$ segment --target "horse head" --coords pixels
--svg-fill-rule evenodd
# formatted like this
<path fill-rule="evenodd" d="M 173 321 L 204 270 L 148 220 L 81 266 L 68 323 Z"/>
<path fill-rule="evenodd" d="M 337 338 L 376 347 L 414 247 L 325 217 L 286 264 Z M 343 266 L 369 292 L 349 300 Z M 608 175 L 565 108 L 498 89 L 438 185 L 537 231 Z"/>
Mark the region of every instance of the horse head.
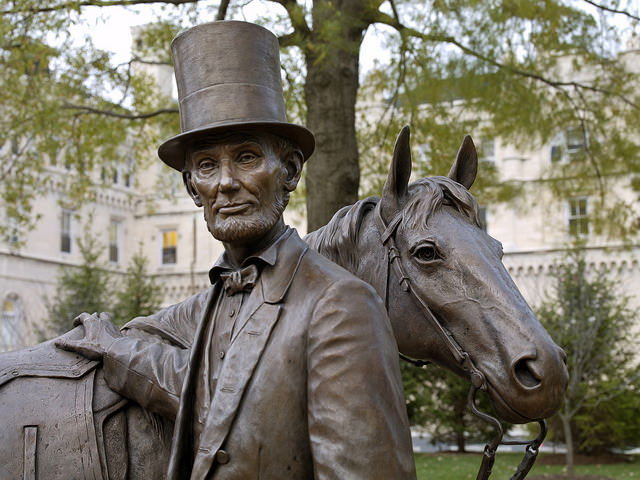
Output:
<path fill-rule="evenodd" d="M 391 167 L 378 208 L 382 229 L 382 243 L 393 243 L 388 253 L 389 263 L 398 267 L 377 274 L 377 290 L 387 301 L 389 314 L 400 352 L 415 358 L 430 360 L 468 377 L 474 372 L 465 366 L 461 354 L 467 352 L 471 362 L 483 377 L 483 384 L 501 417 L 511 423 L 523 423 L 548 417 L 559 408 L 568 382 L 565 354 L 554 342 L 536 318 L 502 263 L 502 245 L 480 228 L 477 202 L 469 190 L 475 179 L 478 165 L 476 149 L 470 136 L 465 137 L 449 176 L 425 178 L 410 184 L 411 158 L 408 127 L 404 127 L 397 139 Z M 434 322 L 439 324 L 440 334 L 434 334 Z M 425 308 L 434 314 L 430 319 L 425 312 Z"/>

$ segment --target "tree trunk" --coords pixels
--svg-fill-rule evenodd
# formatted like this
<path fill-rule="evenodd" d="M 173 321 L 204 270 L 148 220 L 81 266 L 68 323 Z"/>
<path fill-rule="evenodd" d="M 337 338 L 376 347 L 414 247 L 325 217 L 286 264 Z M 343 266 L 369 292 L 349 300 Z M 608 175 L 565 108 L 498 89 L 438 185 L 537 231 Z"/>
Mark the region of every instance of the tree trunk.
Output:
<path fill-rule="evenodd" d="M 358 197 L 359 176 L 358 151 L 355 126 L 355 107 L 358 88 L 359 60 L 359 50 L 366 27 L 347 12 L 360 9 L 361 1 L 346 0 L 334 2 L 323 0 L 315 0 L 312 12 L 314 28 L 305 49 L 307 73 L 305 88 L 305 97 L 307 108 L 307 126 L 316 136 L 316 150 L 306 167 L 306 195 L 308 232 L 314 230 L 326 224 L 337 210 L 356 201 Z"/>
<path fill-rule="evenodd" d="M 465 416 L 467 406 L 466 402 L 462 402 L 456 402 L 456 415 L 458 419 L 457 421 L 458 425 L 455 427 L 455 433 L 456 439 L 457 449 L 459 453 L 466 453 L 466 443 L 464 435 L 464 431 L 467 430 L 464 416 Z"/>
<path fill-rule="evenodd" d="M 573 440 L 570 421 L 571 417 L 568 415 L 560 414 L 559 416 L 561 420 L 565 439 L 566 451 L 566 463 L 567 473 L 570 479 L 575 478 L 574 469 L 574 449 Z"/>
<path fill-rule="evenodd" d="M 465 453 L 466 451 L 466 443 L 464 435 L 464 432 L 460 431 L 459 431 L 457 432 L 456 433 L 456 439 L 457 449 L 458 453 Z"/>

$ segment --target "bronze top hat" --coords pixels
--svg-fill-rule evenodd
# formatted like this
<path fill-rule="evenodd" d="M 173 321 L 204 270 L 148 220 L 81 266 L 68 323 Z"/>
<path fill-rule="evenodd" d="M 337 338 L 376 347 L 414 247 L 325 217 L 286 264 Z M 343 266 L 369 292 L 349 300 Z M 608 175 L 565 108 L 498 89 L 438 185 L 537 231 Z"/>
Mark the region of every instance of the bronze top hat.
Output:
<path fill-rule="evenodd" d="M 289 139 L 300 147 L 305 160 L 312 154 L 315 144 L 314 135 L 305 127 L 287 122 L 281 79 L 278 41 L 274 34 L 259 25 L 237 21 L 219 21 L 196 26 L 179 34 L 173 41 L 171 45 L 178 91 L 181 126 L 182 133 L 164 142 L 158 149 L 158 156 L 168 165 L 180 171 L 184 168 L 186 147 L 195 139 L 207 134 L 221 133 L 234 130 L 259 130 Z"/>

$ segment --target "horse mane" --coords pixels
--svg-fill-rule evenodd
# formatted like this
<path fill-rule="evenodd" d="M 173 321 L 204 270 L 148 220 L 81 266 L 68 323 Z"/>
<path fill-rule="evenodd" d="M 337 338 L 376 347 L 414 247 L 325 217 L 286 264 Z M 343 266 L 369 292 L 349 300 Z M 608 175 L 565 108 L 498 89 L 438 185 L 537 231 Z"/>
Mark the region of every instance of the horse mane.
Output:
<path fill-rule="evenodd" d="M 358 260 L 358 252 L 357 245 L 360 234 L 360 228 L 366 215 L 373 210 L 379 201 L 379 197 L 370 197 L 359 201 L 352 205 L 344 207 L 338 211 L 326 225 L 313 232 L 309 233 L 304 239 L 312 248 L 336 263 L 353 272 Z"/>
<path fill-rule="evenodd" d="M 475 225 L 480 227 L 479 206 L 474 196 L 463 186 L 447 177 L 441 176 L 435 176 L 420 179 L 408 186 L 409 198 L 402 211 L 403 222 L 407 228 L 413 229 L 427 222 L 431 214 L 443 205 L 447 205 L 454 208 Z"/>
<path fill-rule="evenodd" d="M 340 209 L 326 225 L 306 236 L 305 241 L 314 249 L 334 262 L 353 272 L 356 270 L 361 253 L 358 248 L 361 227 L 367 214 L 373 210 L 380 201 L 380 197 L 370 197 Z M 422 178 L 409 185 L 409 197 L 402 211 L 403 222 L 407 228 L 414 229 L 426 223 L 433 212 L 443 205 L 450 205 L 477 226 L 480 226 L 479 215 L 479 206 L 472 194 L 463 186 L 447 177 L 436 176 L 432 177 Z"/>

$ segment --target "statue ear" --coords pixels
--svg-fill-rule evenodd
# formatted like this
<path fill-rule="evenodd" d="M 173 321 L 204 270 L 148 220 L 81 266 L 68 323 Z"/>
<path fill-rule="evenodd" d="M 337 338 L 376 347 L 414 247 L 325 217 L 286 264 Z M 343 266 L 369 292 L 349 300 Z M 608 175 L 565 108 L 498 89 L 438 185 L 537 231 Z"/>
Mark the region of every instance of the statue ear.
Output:
<path fill-rule="evenodd" d="M 303 165 L 303 157 L 301 151 L 296 148 L 291 150 L 287 157 L 283 159 L 283 161 L 287 174 L 284 185 L 285 188 L 289 193 L 295 190 L 301 177 Z"/>
<path fill-rule="evenodd" d="M 456 159 L 448 175 L 449 178 L 459 183 L 469 189 L 474 182 L 477 174 L 478 162 L 477 152 L 471 136 L 466 135 L 457 154 Z"/>
<path fill-rule="evenodd" d="M 381 201 L 381 211 L 383 216 L 386 220 L 390 220 L 396 212 L 403 207 L 408 195 L 408 187 L 411 170 L 410 131 L 409 126 L 404 126 L 397 137 L 395 145 L 389 174 L 384 186 Z"/>
<path fill-rule="evenodd" d="M 202 202 L 200 199 L 198 194 L 191 181 L 191 173 L 188 171 L 183 171 L 182 174 L 183 182 L 189 195 L 190 195 L 194 202 L 197 207 L 202 207 Z"/>

